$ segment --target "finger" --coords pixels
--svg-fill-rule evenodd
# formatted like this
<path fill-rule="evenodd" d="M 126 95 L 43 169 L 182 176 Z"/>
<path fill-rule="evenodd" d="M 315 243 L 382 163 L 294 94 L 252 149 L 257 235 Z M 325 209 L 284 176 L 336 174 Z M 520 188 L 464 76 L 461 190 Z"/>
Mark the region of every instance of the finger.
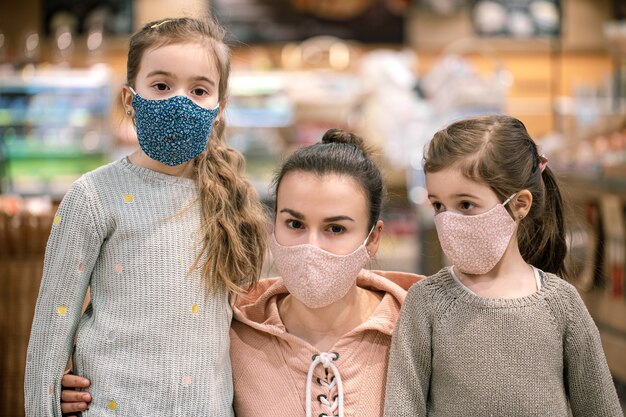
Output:
<path fill-rule="evenodd" d="M 86 410 L 88 406 L 88 404 L 84 402 L 71 402 L 69 403 L 62 403 L 61 406 L 61 410 L 63 414 L 76 412 L 80 412 Z"/>
<path fill-rule="evenodd" d="M 63 387 L 68 388 L 85 388 L 89 387 L 90 383 L 88 379 L 75 375 L 69 374 L 65 374 L 62 378 L 61 382 Z"/>
<path fill-rule="evenodd" d="M 91 396 L 89 393 L 71 390 L 65 390 L 65 389 L 61 391 L 61 401 L 64 402 L 74 403 L 79 402 L 83 402 L 87 403 L 91 402 Z"/>

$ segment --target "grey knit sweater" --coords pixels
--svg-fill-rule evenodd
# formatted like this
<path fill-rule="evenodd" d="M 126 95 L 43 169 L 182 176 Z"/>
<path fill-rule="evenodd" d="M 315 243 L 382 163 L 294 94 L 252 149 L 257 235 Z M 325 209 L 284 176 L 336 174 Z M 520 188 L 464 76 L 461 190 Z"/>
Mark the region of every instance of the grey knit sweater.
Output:
<path fill-rule="evenodd" d="M 54 219 L 46 251 L 43 276 L 28 347 L 25 386 L 26 412 L 29 417 L 60 416 L 60 380 L 75 343 L 72 359 L 75 372 L 91 380 L 92 403 L 83 416 L 232 416 L 232 381 L 229 354 L 229 328 L 232 315 L 226 291 L 207 296 L 201 284 L 199 271 L 188 272 L 201 246 L 197 233 L 201 218 L 197 185 L 192 179 L 174 177 L 133 165 L 125 158 L 87 173 L 75 182 L 64 198 Z M 82 303 L 89 286 L 92 301 L 81 318 Z"/>
<path fill-rule="evenodd" d="M 600 342 L 598 331 L 575 288 L 555 275 L 543 273 L 543 285 L 540 291 L 526 297 L 514 299 L 493 299 L 480 297 L 470 292 L 451 276 L 447 267 L 436 274 L 414 285 L 407 295 L 392 341 L 386 392 L 385 416 L 394 417 L 408 416 L 451 417 L 525 416 L 567 417 L 570 409 L 574 417 L 623 416 Z"/>

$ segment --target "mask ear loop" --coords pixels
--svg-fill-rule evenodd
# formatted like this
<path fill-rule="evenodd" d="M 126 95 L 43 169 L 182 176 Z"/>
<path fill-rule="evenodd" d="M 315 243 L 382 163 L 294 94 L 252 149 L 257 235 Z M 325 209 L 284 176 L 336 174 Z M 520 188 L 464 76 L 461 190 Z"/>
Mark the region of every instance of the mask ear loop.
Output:
<path fill-rule="evenodd" d="M 365 240 L 364 239 L 363 245 L 366 245 L 368 240 L 370 237 L 373 231 L 376 227 L 377 220 L 375 224 L 372 227 L 368 233 Z"/>
<path fill-rule="evenodd" d="M 503 206 L 506 206 L 517 194 L 517 192 L 513 194 L 502 203 Z"/>
<path fill-rule="evenodd" d="M 517 191 L 516 193 L 512 194 L 509 198 L 502 203 L 503 208 L 504 207 L 517 195 Z M 517 217 L 519 220 L 523 219 L 523 217 L 525 216 L 521 215 Z M 513 216 L 513 214 L 511 211 L 511 216 Z"/>
<path fill-rule="evenodd" d="M 136 129 L 136 126 L 135 121 L 133 116 L 133 112 L 131 110 L 127 110 L 126 114 L 133 119 L 132 122 Z M 130 90 L 135 96 L 138 96 L 137 92 L 134 90 L 132 86 L 128 85 L 127 86 Z M 131 106 L 132 108 L 132 103 Z"/>
<path fill-rule="evenodd" d="M 370 230 L 366 238 L 363 243 L 363 246 L 365 246 L 367 252 L 370 257 L 372 256 L 369 249 L 367 247 L 368 241 L 373 231 L 376 227 L 378 220 L 377 220 Z"/>

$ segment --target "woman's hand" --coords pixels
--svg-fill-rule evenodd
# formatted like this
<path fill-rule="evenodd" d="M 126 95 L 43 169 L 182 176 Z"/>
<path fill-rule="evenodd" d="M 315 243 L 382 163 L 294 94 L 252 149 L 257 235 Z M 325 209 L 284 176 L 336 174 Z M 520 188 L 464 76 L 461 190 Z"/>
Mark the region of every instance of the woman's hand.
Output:
<path fill-rule="evenodd" d="M 73 390 L 76 388 L 88 388 L 91 382 L 87 379 L 76 375 L 69 374 L 65 374 L 62 379 L 61 406 L 62 413 L 68 417 L 76 417 L 76 414 L 71 414 L 86 410 L 92 399 L 90 393 Z"/>

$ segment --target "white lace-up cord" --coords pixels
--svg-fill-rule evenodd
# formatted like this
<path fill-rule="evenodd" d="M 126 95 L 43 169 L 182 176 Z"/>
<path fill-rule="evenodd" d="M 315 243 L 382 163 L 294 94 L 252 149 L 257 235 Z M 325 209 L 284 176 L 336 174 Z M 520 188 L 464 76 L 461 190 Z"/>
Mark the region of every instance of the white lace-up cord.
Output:
<path fill-rule="evenodd" d="M 306 417 L 312 417 L 311 404 L 311 397 L 313 373 L 318 364 L 322 364 L 326 368 L 331 368 L 332 371 L 337 382 L 338 392 L 338 407 L 336 403 L 338 411 L 338 417 L 344 417 L 343 396 L 343 387 L 339 371 L 333 361 L 338 358 L 338 353 L 331 353 L 323 352 L 313 356 L 308 372 L 306 388 Z"/>

